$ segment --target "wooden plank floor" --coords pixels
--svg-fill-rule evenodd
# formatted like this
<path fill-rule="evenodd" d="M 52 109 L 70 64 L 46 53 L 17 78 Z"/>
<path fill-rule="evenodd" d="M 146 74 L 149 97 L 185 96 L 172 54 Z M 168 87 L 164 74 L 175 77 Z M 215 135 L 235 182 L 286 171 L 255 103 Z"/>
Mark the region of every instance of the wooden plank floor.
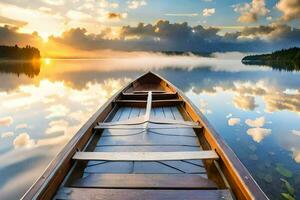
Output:
<path fill-rule="evenodd" d="M 199 176 L 188 174 L 153 174 L 92 174 L 83 179 L 79 180 L 73 184 L 73 187 L 101 188 L 130 189 L 130 188 L 141 189 L 217 189 L 217 185 L 212 181 L 208 179 L 203 178 Z"/>
<path fill-rule="evenodd" d="M 166 152 L 179 151 L 198 151 L 202 149 L 192 128 L 184 127 L 185 128 L 165 129 L 150 129 L 146 131 L 142 129 L 106 129 L 104 130 L 100 139 L 97 144 L 95 151 L 102 152 L 151 152 L 162 151 Z M 140 162 L 115 162 L 89 161 L 87 166 L 84 171 L 85 176 L 96 173 L 101 173 L 152 174 L 180 174 L 189 173 L 201 175 L 203 177 L 207 177 L 203 162 L 200 160 L 182 160 L 178 161 L 162 161 Z M 156 107 L 151 109 L 150 118 L 158 120 L 184 120 L 177 107 Z M 129 107 L 120 107 L 111 121 L 114 122 L 142 117 L 145 113 L 145 108 Z M 161 127 L 164 125 L 151 125 L 151 127 Z"/>
<path fill-rule="evenodd" d="M 165 160 L 129 161 L 126 159 L 123 161 L 105 160 L 88 160 L 80 176 L 81 177 L 71 178 L 67 185 L 63 185 L 57 193 L 54 199 L 123 199 L 170 199 L 174 200 L 181 199 L 225 199 L 232 200 L 229 190 L 219 190 L 217 186 L 213 181 L 209 180 L 202 160 Z M 156 156 L 155 152 L 190 152 L 201 151 L 202 148 L 192 127 L 175 127 L 169 126 L 168 128 L 163 124 L 156 124 L 152 123 L 146 130 L 141 124 L 140 129 L 133 125 L 125 126 L 121 129 L 111 128 L 105 128 L 99 140 L 95 142 L 96 146 L 93 152 L 122 152 L 122 154 L 129 152 L 153 152 Z M 177 107 L 155 107 L 151 109 L 150 118 L 157 121 L 176 120 L 184 121 L 184 118 Z M 139 118 L 143 118 L 147 109 L 138 107 L 120 107 L 113 117 L 111 122 L 118 122 Z"/>
<path fill-rule="evenodd" d="M 148 190 L 116 189 L 107 189 L 85 188 L 61 188 L 58 192 L 54 199 L 58 199 L 65 200 L 69 199 L 76 200 L 86 200 L 90 199 L 105 200 L 139 200 L 143 199 L 152 200 L 156 200 L 160 199 L 167 200 L 231 200 L 233 199 L 229 190 Z"/>

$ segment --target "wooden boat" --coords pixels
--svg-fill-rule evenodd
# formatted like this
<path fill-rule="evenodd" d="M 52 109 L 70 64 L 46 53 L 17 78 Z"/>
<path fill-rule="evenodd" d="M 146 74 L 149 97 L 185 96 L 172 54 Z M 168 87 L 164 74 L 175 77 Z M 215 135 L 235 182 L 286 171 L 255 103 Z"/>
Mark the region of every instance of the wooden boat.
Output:
<path fill-rule="evenodd" d="M 129 84 L 116 94 L 91 117 L 50 164 L 43 174 L 27 192 L 22 199 L 123 199 L 127 200 L 148 199 L 197 200 L 228 199 L 268 199 L 264 193 L 234 153 L 217 133 L 202 114 L 187 98 L 184 94 L 168 81 L 152 72 L 148 72 Z"/>

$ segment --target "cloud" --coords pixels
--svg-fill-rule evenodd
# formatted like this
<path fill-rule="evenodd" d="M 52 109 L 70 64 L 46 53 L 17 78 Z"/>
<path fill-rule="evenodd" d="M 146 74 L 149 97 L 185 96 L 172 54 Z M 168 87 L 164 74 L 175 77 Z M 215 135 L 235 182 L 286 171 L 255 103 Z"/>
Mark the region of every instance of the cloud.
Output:
<path fill-rule="evenodd" d="M 27 22 L 21 20 L 17 20 L 9 18 L 2 16 L 0 16 L 0 23 L 3 24 L 9 25 L 11 26 L 22 27 L 28 24 Z"/>
<path fill-rule="evenodd" d="M 233 102 L 235 106 L 235 107 L 239 108 L 243 110 L 253 110 L 258 106 L 255 102 L 255 98 L 252 96 L 240 95 L 236 95 L 233 100 Z"/>
<path fill-rule="evenodd" d="M 47 13 L 51 13 L 53 10 L 52 9 L 48 7 L 42 7 L 44 6 L 41 7 L 37 10 Z"/>
<path fill-rule="evenodd" d="M 63 120 L 57 120 L 55 121 L 51 121 L 49 124 L 50 128 L 47 128 L 45 132 L 47 134 L 59 133 L 63 133 L 64 134 L 67 129 L 69 125 L 69 123 L 67 121 Z"/>
<path fill-rule="evenodd" d="M 118 13 L 110 12 L 108 13 L 107 14 L 107 18 L 111 20 L 119 20 L 123 19 L 127 17 L 127 13 Z"/>
<path fill-rule="evenodd" d="M 10 126 L 13 122 L 13 118 L 10 116 L 6 117 L 0 118 L 0 126 Z"/>
<path fill-rule="evenodd" d="M 233 116 L 232 113 L 228 113 L 230 114 L 226 115 L 226 118 L 229 118 Z"/>
<path fill-rule="evenodd" d="M 297 136 L 300 136 L 300 131 L 298 130 L 292 130 L 291 133 Z"/>
<path fill-rule="evenodd" d="M 250 3 L 238 4 L 233 6 L 235 12 L 239 12 L 241 15 L 238 19 L 239 22 L 243 22 L 248 23 L 257 22 L 259 16 L 265 16 L 270 12 L 266 7 L 266 5 L 265 0 L 252 0 L 252 2 Z"/>
<path fill-rule="evenodd" d="M 276 42 L 283 39 L 283 41 L 287 41 L 288 43 L 288 38 L 292 39 L 297 43 L 296 35 L 300 34 L 300 30 L 298 29 L 293 30 L 290 26 L 281 24 L 273 24 L 268 26 L 248 27 L 244 28 L 241 33 L 237 36 L 240 39 L 246 39 L 253 40 L 261 38 L 261 39 L 266 40 L 272 42 Z"/>
<path fill-rule="evenodd" d="M 247 130 L 247 134 L 252 137 L 252 138 L 255 142 L 259 143 L 267 136 L 271 134 L 271 129 L 261 128 L 251 128 Z"/>
<path fill-rule="evenodd" d="M 34 144 L 35 143 L 33 139 L 30 139 L 30 135 L 29 137 L 28 133 L 22 133 L 20 134 L 14 139 L 13 144 L 15 148 L 28 147 L 32 147 Z"/>
<path fill-rule="evenodd" d="M 100 0 L 99 4 L 101 8 L 118 8 L 119 6 L 119 4 L 114 2 L 115 3 L 111 3 L 106 0 Z"/>
<path fill-rule="evenodd" d="M 59 6 L 64 5 L 65 1 L 64 3 L 64 0 L 42 0 L 44 3 L 55 6 Z"/>
<path fill-rule="evenodd" d="M 119 39 L 115 40 L 107 40 L 103 38 L 108 34 L 104 31 L 97 35 L 93 34 L 88 34 L 87 30 L 78 28 L 67 31 L 60 37 L 52 37 L 50 40 L 86 50 L 105 49 L 122 50 L 167 51 L 195 51 L 204 52 L 227 51 L 258 51 L 258 45 L 263 50 L 278 48 L 291 45 L 294 46 L 300 43 L 300 38 L 297 36 L 300 34 L 300 30 L 295 28 L 293 29 L 288 26 L 277 25 L 267 26 L 263 26 L 255 28 L 247 28 L 243 29 L 239 32 L 226 34 L 223 36 L 218 35 L 219 29 L 210 27 L 205 28 L 200 25 L 192 27 L 185 23 L 176 23 L 172 24 L 168 21 L 162 21 L 162 20 L 153 25 L 141 23 L 134 27 L 130 26 L 125 26 L 120 29 L 119 34 Z"/>
<path fill-rule="evenodd" d="M 208 17 L 208 16 L 212 16 L 215 12 L 215 8 L 205 8 L 203 11 L 203 16 Z"/>
<path fill-rule="evenodd" d="M 234 126 L 240 123 L 240 118 L 231 118 L 229 119 L 228 120 L 228 125 L 230 126 Z"/>
<path fill-rule="evenodd" d="M 92 18 L 92 16 L 83 12 L 78 11 L 74 10 L 69 10 L 66 15 L 69 18 L 73 20 L 87 20 Z"/>
<path fill-rule="evenodd" d="M 0 27 L 0 43 L 3 45 L 13 45 L 17 44 L 21 46 L 24 46 L 29 44 L 34 45 L 38 45 L 39 47 L 42 42 L 42 38 L 36 33 L 30 34 L 20 33 L 18 32 L 18 28 L 9 26 L 2 26 L 4 27 Z"/>
<path fill-rule="evenodd" d="M 58 35 L 65 29 L 64 18 L 60 15 L 59 14 L 47 13 L 43 11 L 40 11 L 38 8 L 34 9 L 30 8 L 27 6 L 18 6 L 8 3 L 4 3 L 0 2 L 0 10 L 1 16 L 12 19 L 26 22 L 26 25 L 22 26 L 23 27 L 18 27 L 20 32 L 27 33 L 37 32 L 41 36 L 45 39 L 51 34 Z M 33 44 L 31 43 L 27 42 L 30 44 Z"/>
<path fill-rule="evenodd" d="M 142 6 L 143 6 L 147 5 L 146 1 L 142 0 L 129 0 L 131 1 L 127 1 L 128 7 L 128 8 L 132 9 L 136 9 Z"/>
<path fill-rule="evenodd" d="M 1 138 L 6 138 L 11 137 L 15 134 L 12 132 L 5 132 L 1 134 Z"/>
<path fill-rule="evenodd" d="M 46 118 L 49 119 L 47 118 L 61 117 L 66 116 L 69 111 L 69 110 L 66 106 L 62 105 L 53 105 L 46 110 L 51 113 L 47 115 Z"/>
<path fill-rule="evenodd" d="M 244 110 L 253 110 L 256 106 L 254 96 L 261 96 L 264 101 L 265 105 L 265 112 L 273 112 L 281 110 L 288 110 L 294 112 L 300 113 L 300 93 L 296 90 L 287 89 L 283 91 L 276 87 L 272 86 L 274 84 L 263 81 L 259 81 L 257 82 L 243 82 L 245 83 L 237 82 L 233 82 L 233 88 L 229 89 L 231 90 L 236 93 L 236 94 L 233 100 L 235 106 Z M 248 98 L 243 98 L 245 96 Z"/>
<path fill-rule="evenodd" d="M 168 16 L 183 17 L 193 17 L 198 16 L 198 13 L 167 13 L 163 15 Z"/>
<path fill-rule="evenodd" d="M 288 133 L 289 134 L 283 133 L 282 134 L 282 135 L 277 136 L 279 137 L 278 141 L 281 146 L 285 149 L 292 152 L 292 156 L 295 161 L 295 162 L 300 163 L 300 142 L 299 138 L 300 134 L 300 131 L 296 130 L 293 130 Z"/>
<path fill-rule="evenodd" d="M 53 36 L 49 37 L 48 42 L 44 43 L 39 35 L 35 34 L 29 34 L 19 33 L 18 28 L 6 27 L 0 27 L 0 44 L 13 45 L 18 44 L 23 46 L 28 44 L 39 47 L 42 52 L 48 52 L 48 56 L 52 54 L 58 54 L 57 49 L 63 52 L 74 55 L 74 51 L 80 50 L 92 54 L 96 51 L 101 50 L 128 51 L 183 51 L 206 52 L 208 53 L 220 51 L 271 51 L 277 49 L 300 45 L 300 29 L 295 28 L 285 25 L 274 25 L 254 27 L 249 27 L 241 29 L 237 32 L 226 33 L 220 36 L 220 29 L 211 27 L 204 27 L 200 25 L 195 26 L 191 26 L 186 23 L 171 23 L 167 21 L 160 20 L 154 24 L 147 24 L 141 23 L 136 26 L 125 26 L 115 29 L 110 28 L 101 30 L 99 34 L 95 34 L 88 33 L 87 29 L 83 28 L 73 28 L 66 31 L 61 36 Z M 107 21 L 107 13 L 104 13 L 100 20 Z"/>
<path fill-rule="evenodd" d="M 205 99 L 200 99 L 200 103 L 199 110 L 204 114 L 211 114 L 212 112 L 213 111 L 208 108 L 208 101 L 204 100 Z"/>
<path fill-rule="evenodd" d="M 291 111 L 300 113 L 300 94 L 294 94 L 276 93 L 270 93 L 262 97 L 266 103 L 266 108 L 264 109 L 268 112 L 274 112 L 278 110 L 289 110 Z"/>
<path fill-rule="evenodd" d="M 292 151 L 294 160 L 298 163 L 300 163 L 300 150 L 299 150 L 292 148 L 291 151 Z"/>
<path fill-rule="evenodd" d="M 285 21 L 290 21 L 296 19 L 300 19 L 300 1 L 298 0 L 281 0 L 276 4 L 276 8 L 283 13 L 283 16 L 280 18 Z"/>
<path fill-rule="evenodd" d="M 29 128 L 28 124 L 24 123 L 16 125 L 16 129 L 15 127 L 16 131 L 18 129 L 22 129 Z"/>
<path fill-rule="evenodd" d="M 255 120 L 250 119 L 246 119 L 245 122 L 248 126 L 253 127 L 260 128 L 258 127 L 263 127 L 265 123 L 265 118 L 263 117 L 258 117 L 260 118 L 256 118 Z"/>

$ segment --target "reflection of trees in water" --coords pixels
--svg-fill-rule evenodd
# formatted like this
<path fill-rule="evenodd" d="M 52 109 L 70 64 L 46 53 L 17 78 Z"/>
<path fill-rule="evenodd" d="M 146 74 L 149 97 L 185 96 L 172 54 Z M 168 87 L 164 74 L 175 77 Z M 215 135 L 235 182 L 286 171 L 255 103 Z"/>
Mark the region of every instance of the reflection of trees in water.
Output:
<path fill-rule="evenodd" d="M 281 71 L 281 70 L 286 71 L 300 71 L 300 61 L 298 60 L 288 61 L 282 60 L 284 61 L 277 61 L 265 60 L 267 61 L 261 60 L 254 60 L 252 61 L 242 61 L 243 64 L 250 65 L 256 65 L 267 66 L 273 68 L 273 69 Z"/>
<path fill-rule="evenodd" d="M 10 73 L 17 74 L 18 78 L 20 74 L 24 74 L 31 78 L 33 78 L 39 74 L 40 72 L 40 65 L 41 65 L 40 61 L 1 61 L 0 64 L 0 73 Z"/>

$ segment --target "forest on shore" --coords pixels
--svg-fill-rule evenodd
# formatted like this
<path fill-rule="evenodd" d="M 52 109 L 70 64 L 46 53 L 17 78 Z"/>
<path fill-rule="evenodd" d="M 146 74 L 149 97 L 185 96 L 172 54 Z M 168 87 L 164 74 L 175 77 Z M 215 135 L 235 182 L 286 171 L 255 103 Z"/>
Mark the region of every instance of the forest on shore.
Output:
<path fill-rule="evenodd" d="M 40 56 L 40 51 L 36 48 L 28 45 L 24 47 L 19 47 L 18 45 L 12 46 L 8 46 L 0 45 L 0 59 L 5 60 L 27 60 L 40 59 L 41 55 Z"/>
<path fill-rule="evenodd" d="M 300 48 L 296 47 L 291 48 L 279 50 L 269 54 L 253 55 L 247 56 L 242 59 L 242 63 L 249 65 L 265 65 L 270 66 L 275 69 L 293 71 L 293 70 L 298 71 L 300 70 Z"/>

